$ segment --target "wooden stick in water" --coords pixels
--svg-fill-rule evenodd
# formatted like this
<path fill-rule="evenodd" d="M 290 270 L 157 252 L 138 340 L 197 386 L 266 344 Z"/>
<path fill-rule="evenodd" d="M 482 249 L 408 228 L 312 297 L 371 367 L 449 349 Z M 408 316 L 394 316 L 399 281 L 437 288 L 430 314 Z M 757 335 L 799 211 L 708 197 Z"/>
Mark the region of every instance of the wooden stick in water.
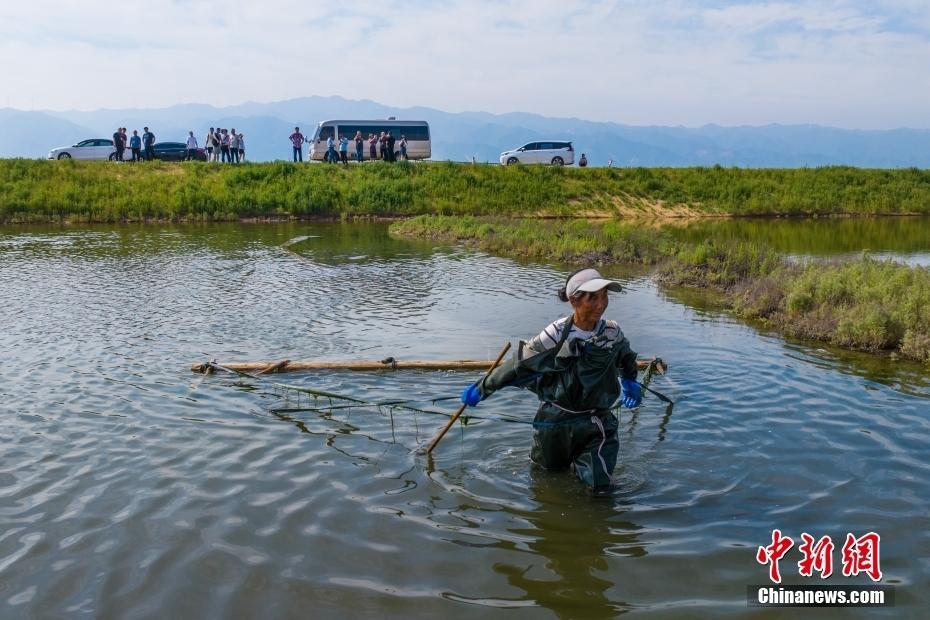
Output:
<path fill-rule="evenodd" d="M 467 405 L 463 403 L 460 407 L 450 419 L 445 426 L 431 442 L 426 450 L 427 454 L 431 454 L 433 450 L 451 427 L 464 411 Z M 509 341 L 501 351 L 497 358 L 485 374 L 486 376 L 497 367 L 511 346 Z"/>
<path fill-rule="evenodd" d="M 308 370 L 342 370 L 365 371 L 402 370 L 478 370 L 487 368 L 489 360 L 393 360 L 384 362 L 378 361 L 291 361 L 286 363 L 270 361 L 244 362 L 234 362 L 218 364 L 231 370 L 246 372 L 252 371 L 281 372 Z M 191 371 L 202 373 L 210 371 L 210 364 L 196 363 L 191 365 Z M 653 360 L 637 360 L 639 370 L 647 369 Z M 664 362 L 657 368 L 661 373 Z"/>
<path fill-rule="evenodd" d="M 290 360 L 283 360 L 276 363 L 270 365 L 265 368 L 257 373 L 256 372 L 256 376 L 270 373 L 283 371 L 290 362 Z"/>

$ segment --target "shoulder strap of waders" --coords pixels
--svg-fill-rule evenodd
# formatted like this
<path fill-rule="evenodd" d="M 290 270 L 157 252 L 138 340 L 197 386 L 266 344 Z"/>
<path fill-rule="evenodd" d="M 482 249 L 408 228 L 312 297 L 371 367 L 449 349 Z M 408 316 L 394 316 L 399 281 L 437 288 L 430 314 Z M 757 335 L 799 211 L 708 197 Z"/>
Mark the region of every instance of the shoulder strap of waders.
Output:
<path fill-rule="evenodd" d="M 567 317 L 563 330 L 557 343 L 555 349 L 558 352 L 566 341 L 568 337 L 573 326 L 573 314 Z"/>
<path fill-rule="evenodd" d="M 569 315 L 566 320 L 559 338 L 554 348 L 547 350 L 545 354 L 556 355 L 567 339 L 573 325 L 573 315 Z M 514 380 L 503 385 L 500 387 L 523 387 L 541 377 L 543 373 L 537 371 L 518 380 Z M 525 345 L 525 341 L 520 341 L 516 355 L 516 361 L 517 365 L 523 364 L 523 353 Z M 536 355 L 543 355 L 543 353 L 539 353 Z"/>
<path fill-rule="evenodd" d="M 566 322 L 560 335 L 559 339 L 552 350 L 557 353 L 567 339 L 573 325 L 573 315 L 569 315 L 566 319 Z M 522 362 L 524 349 L 526 342 L 521 340 L 517 350 L 517 360 Z"/>

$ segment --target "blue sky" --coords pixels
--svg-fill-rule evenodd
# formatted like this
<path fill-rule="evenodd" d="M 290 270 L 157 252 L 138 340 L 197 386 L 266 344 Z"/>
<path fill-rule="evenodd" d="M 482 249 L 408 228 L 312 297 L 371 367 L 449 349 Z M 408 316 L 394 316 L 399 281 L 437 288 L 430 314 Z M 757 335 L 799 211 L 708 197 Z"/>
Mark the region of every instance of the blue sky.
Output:
<path fill-rule="evenodd" d="M 34 0 L 0 5 L 0 107 L 59 110 L 161 106 L 193 102 L 221 105 L 319 95 L 365 98 L 394 106 L 428 106 L 450 111 L 528 112 L 645 125 L 812 123 L 854 128 L 930 127 L 930 3 L 926 0 L 731 1 L 623 0 L 576 2 L 565 0 L 359 0 L 355 2 L 320 0 Z"/>

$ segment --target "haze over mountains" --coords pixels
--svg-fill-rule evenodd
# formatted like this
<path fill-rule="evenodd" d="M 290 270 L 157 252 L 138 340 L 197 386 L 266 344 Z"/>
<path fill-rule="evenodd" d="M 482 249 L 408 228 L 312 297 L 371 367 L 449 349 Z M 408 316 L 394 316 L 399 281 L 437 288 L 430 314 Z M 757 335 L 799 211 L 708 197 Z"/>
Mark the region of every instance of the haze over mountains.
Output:
<path fill-rule="evenodd" d="M 81 111 L 23 111 L 0 108 L 0 157 L 45 158 L 49 149 L 92 137 L 109 137 L 118 125 L 140 130 L 148 125 L 160 141 L 183 140 L 191 128 L 201 144 L 209 126 L 233 128 L 245 134 L 247 158 L 256 161 L 291 158 L 288 136 L 298 124 L 305 135 L 312 134 L 317 123 L 328 118 L 388 118 L 425 120 L 430 122 L 434 160 L 495 161 L 501 151 L 538 139 L 564 139 L 573 141 L 577 151 L 586 153 L 592 165 L 604 165 L 612 159 L 615 166 L 679 166 L 712 165 L 755 167 L 793 167 L 844 164 L 865 167 L 930 167 L 930 129 L 854 130 L 812 125 L 777 125 L 730 127 L 707 125 L 699 128 L 625 125 L 568 118 L 552 118 L 526 113 L 493 114 L 482 112 L 451 113 L 428 108 L 395 108 L 371 101 L 315 96 L 270 103 L 249 103 L 219 108 L 202 104 L 184 104 L 166 108 Z"/>

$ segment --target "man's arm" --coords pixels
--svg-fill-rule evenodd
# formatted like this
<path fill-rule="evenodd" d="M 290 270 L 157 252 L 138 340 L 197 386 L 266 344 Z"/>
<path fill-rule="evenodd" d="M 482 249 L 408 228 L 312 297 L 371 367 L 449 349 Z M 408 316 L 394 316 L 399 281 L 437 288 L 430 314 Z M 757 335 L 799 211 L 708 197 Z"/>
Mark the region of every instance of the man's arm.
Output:
<path fill-rule="evenodd" d="M 621 377 L 625 379 L 636 379 L 638 375 L 637 353 L 631 349 L 628 339 L 624 336 L 622 336 L 619 344 L 621 351 L 617 359 L 618 368 L 620 372 Z"/>
<path fill-rule="evenodd" d="M 563 318 L 549 325 L 527 343 L 523 343 L 513 355 L 485 377 L 479 384 L 482 397 L 486 397 L 495 391 L 501 388 L 515 385 L 519 386 L 534 376 L 538 376 L 547 371 L 539 368 L 527 368 L 521 362 L 555 347 L 562 341 L 562 331 L 567 325 Z"/>
<path fill-rule="evenodd" d="M 519 352 L 515 352 L 508 359 L 504 361 L 478 383 L 479 390 L 483 398 L 486 398 L 499 389 L 513 385 L 518 384 L 523 380 L 535 374 L 535 371 L 526 368 L 521 365 Z"/>

